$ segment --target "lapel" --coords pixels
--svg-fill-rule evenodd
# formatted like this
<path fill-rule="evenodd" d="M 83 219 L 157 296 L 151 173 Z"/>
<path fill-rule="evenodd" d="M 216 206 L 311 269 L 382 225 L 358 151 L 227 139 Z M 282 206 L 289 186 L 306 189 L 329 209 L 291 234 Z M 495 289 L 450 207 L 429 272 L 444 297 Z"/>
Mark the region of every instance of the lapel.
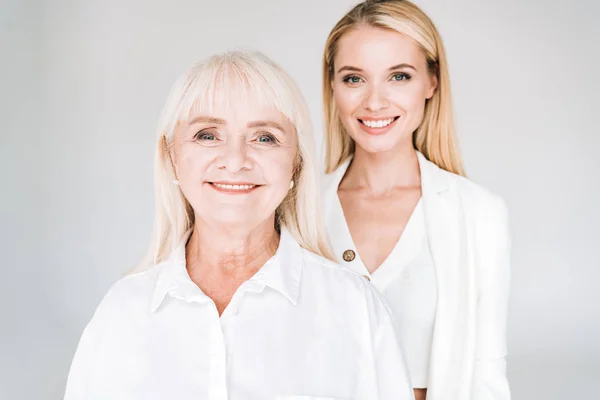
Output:
<path fill-rule="evenodd" d="M 343 210 L 339 199 L 337 193 L 339 185 L 345 174 L 353 158 L 348 156 L 348 159 L 333 172 L 327 175 L 324 182 L 323 197 L 325 200 L 324 209 L 324 216 L 329 240 L 337 262 L 344 266 L 354 270 L 354 271 L 363 275 L 365 274 L 365 269 L 359 259 L 358 253 L 356 253 L 356 258 L 349 262 L 343 259 L 344 251 L 355 248 L 351 234 L 347 228 L 347 224 Z"/>
<path fill-rule="evenodd" d="M 438 299 L 431 355 L 428 395 L 428 400 L 456 400 L 468 397 L 471 368 L 468 348 L 472 346 L 474 324 L 470 321 L 474 313 L 469 312 L 470 300 L 472 289 L 466 250 L 466 238 L 460 198 L 451 175 L 426 159 L 422 154 L 418 153 L 421 175 L 422 195 L 428 239 L 435 266 L 438 292 Z"/>

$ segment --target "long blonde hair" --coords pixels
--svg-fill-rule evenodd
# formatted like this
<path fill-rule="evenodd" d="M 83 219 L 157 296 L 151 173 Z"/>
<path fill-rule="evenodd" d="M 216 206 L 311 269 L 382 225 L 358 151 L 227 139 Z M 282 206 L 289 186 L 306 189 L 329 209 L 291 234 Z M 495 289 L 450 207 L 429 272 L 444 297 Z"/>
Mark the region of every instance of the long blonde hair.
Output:
<path fill-rule="evenodd" d="M 194 212 L 181 190 L 172 182 L 177 178 L 170 154 L 178 124 L 193 117 L 196 110 L 211 110 L 217 101 L 239 104 L 254 102 L 276 108 L 294 125 L 297 136 L 298 150 L 293 179 L 295 184 L 276 211 L 276 225 L 285 227 L 303 248 L 333 260 L 320 215 L 319 186 L 312 129 L 308 108 L 301 92 L 291 77 L 277 64 L 259 52 L 231 51 L 215 55 L 203 62 L 198 63 L 187 71 L 176 81 L 169 94 L 158 125 L 158 137 L 155 156 L 155 212 L 153 232 L 149 249 L 144 260 L 133 272 L 139 271 L 165 260 L 182 241 L 184 236 L 194 225 Z"/>
<path fill-rule="evenodd" d="M 414 40 L 421 48 L 426 58 L 430 72 L 438 78 L 438 86 L 433 96 L 426 103 L 423 120 L 413 135 L 413 146 L 428 159 L 443 169 L 458 174 L 465 175 L 455 133 L 448 67 L 442 40 L 434 24 L 424 12 L 414 4 L 405 0 L 375 0 L 363 2 L 357 5 L 338 22 L 331 32 L 326 43 L 323 60 L 323 95 L 326 144 L 326 173 L 333 172 L 349 157 L 355 153 L 355 143 L 347 133 L 340 118 L 335 102 L 331 83 L 334 76 L 334 61 L 340 39 L 347 33 L 361 26 L 369 26 L 396 31 Z"/>

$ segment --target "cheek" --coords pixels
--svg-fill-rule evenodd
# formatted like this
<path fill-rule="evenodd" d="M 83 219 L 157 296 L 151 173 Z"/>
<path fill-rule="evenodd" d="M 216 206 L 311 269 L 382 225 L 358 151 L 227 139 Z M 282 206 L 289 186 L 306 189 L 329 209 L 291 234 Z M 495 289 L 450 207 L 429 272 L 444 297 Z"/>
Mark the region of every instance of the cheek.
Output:
<path fill-rule="evenodd" d="M 180 188 L 190 203 L 195 204 L 201 199 L 200 194 L 204 182 L 207 176 L 207 172 L 210 167 L 213 158 L 210 149 L 203 148 L 194 144 L 185 144 L 179 148 L 177 156 L 177 162 L 176 171 L 177 177 L 180 182 Z"/>
<path fill-rule="evenodd" d="M 260 167 L 260 169 L 263 173 L 267 182 L 274 188 L 285 190 L 289 189 L 289 183 L 292 178 L 295 161 L 295 152 L 283 151 L 276 154 L 270 154 L 262 155 L 256 158 L 256 162 Z"/>
<path fill-rule="evenodd" d="M 254 164 L 253 171 L 263 180 L 266 185 L 264 193 L 267 199 L 263 197 L 261 201 L 273 202 L 277 203 L 282 201 L 285 197 L 290 187 L 290 182 L 293 178 L 293 172 L 295 165 L 297 152 L 295 144 L 289 144 L 285 143 L 280 146 L 266 149 L 257 149 L 252 156 Z"/>
<path fill-rule="evenodd" d="M 213 157 L 210 150 L 202 147 L 191 144 L 187 144 L 180 147 L 177 156 L 177 171 L 179 176 L 193 176 L 202 173 L 210 163 Z"/>
<path fill-rule="evenodd" d="M 425 105 L 426 95 L 425 89 L 419 85 L 409 85 L 392 91 L 391 95 L 393 103 L 399 108 L 406 112 L 408 117 L 417 116 L 422 113 Z"/>
<path fill-rule="evenodd" d="M 360 107 L 362 96 L 360 89 L 355 88 L 351 90 L 342 86 L 340 86 L 334 90 L 334 100 L 339 113 L 342 118 L 346 118 L 351 117 L 356 110 Z"/>

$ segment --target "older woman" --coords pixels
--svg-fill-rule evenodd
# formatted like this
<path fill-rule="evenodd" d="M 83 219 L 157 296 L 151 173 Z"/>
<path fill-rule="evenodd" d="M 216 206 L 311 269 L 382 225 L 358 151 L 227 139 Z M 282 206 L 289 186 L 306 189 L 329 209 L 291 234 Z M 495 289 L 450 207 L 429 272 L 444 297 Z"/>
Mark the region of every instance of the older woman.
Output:
<path fill-rule="evenodd" d="M 176 84 L 170 94 L 160 123 L 156 165 L 156 213 L 154 234 L 147 262 L 137 271 L 116 283 L 105 297 L 84 332 L 73 361 L 67 385 L 65 399 L 233 399 L 408 399 L 413 397 L 389 312 L 371 285 L 360 276 L 329 261 L 324 231 L 319 223 L 317 182 L 307 108 L 295 84 L 276 64 L 260 54 L 232 52 L 214 57 L 191 68 Z"/>

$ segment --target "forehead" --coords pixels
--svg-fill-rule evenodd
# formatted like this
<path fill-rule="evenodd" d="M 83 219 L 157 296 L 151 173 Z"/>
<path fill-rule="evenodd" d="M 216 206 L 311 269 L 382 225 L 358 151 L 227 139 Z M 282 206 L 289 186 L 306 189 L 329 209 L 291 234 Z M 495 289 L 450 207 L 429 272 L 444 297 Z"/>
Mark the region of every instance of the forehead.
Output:
<path fill-rule="evenodd" d="M 283 113 L 273 106 L 264 104 L 249 102 L 219 102 L 212 103 L 210 107 L 195 107 L 187 121 L 192 121 L 196 120 L 200 117 L 205 117 L 223 120 L 228 126 L 237 127 L 245 127 L 257 122 L 273 122 L 280 126 L 286 131 L 293 131 L 293 125 Z"/>
<path fill-rule="evenodd" d="M 275 121 L 282 125 L 292 120 L 290 111 L 287 106 L 290 102 L 283 91 L 278 89 L 276 83 L 268 83 L 265 78 L 255 71 L 241 71 L 230 68 L 221 68 L 198 76 L 196 80 L 185 93 L 179 115 L 179 120 L 190 121 L 199 116 L 207 116 L 225 120 L 232 124 L 245 124 L 259 120 Z"/>
<path fill-rule="evenodd" d="M 404 63 L 409 63 L 413 65 L 426 65 L 426 59 L 419 45 L 412 39 L 407 36 L 393 30 L 367 26 L 362 26 L 347 33 L 340 39 L 334 61 L 334 67 L 338 68 L 345 65 L 349 65 L 367 70 L 374 69 L 386 69 L 393 65 Z"/>

